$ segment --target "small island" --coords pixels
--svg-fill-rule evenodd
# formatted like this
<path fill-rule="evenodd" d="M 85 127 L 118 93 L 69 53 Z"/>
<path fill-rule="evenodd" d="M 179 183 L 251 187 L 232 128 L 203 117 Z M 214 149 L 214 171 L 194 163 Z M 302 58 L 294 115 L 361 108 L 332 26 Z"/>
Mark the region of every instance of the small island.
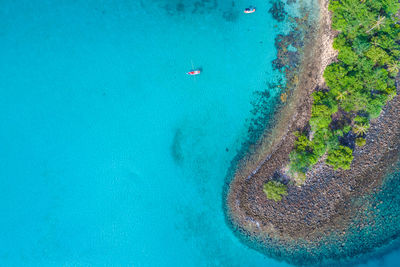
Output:
<path fill-rule="evenodd" d="M 281 100 L 286 103 L 276 115 L 274 127 L 261 136 L 254 149 L 236 162 L 226 193 L 226 213 L 228 221 L 243 242 L 269 256 L 298 265 L 323 264 L 356 259 L 375 252 L 397 238 L 400 229 L 387 226 L 395 221 L 384 207 L 385 203 L 379 196 L 386 178 L 397 164 L 400 153 L 400 99 L 397 95 L 397 80 L 400 68 L 400 29 L 398 13 L 400 7 L 397 0 L 320 0 L 318 21 L 304 46 L 297 82 L 289 96 L 285 93 Z"/>

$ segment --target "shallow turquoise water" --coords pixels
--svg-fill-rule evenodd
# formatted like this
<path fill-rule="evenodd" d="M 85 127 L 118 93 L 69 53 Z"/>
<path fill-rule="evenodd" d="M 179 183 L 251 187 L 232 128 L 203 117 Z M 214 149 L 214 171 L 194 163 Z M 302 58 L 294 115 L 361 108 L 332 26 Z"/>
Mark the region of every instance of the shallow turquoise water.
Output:
<path fill-rule="evenodd" d="M 242 15 L 241 10 L 249 4 L 245 1 L 223 2 L 206 1 L 197 6 L 190 1 L 176 8 L 179 1 L 71 1 L 14 1 L 4 0 L 0 12 L 0 248 L 0 266 L 85 266 L 92 265 L 175 266 L 288 266 L 265 257 L 241 244 L 225 224 L 222 209 L 222 190 L 229 163 L 245 139 L 254 91 L 265 90 L 267 82 L 277 78 L 269 65 L 275 55 L 274 36 L 278 33 L 267 10 L 271 6 L 265 1 L 258 0 L 251 2 L 259 9 L 251 16 Z M 197 77 L 189 77 L 184 73 L 193 67 L 203 68 L 203 74 Z M 272 91 L 271 99 L 279 92 Z"/>
<path fill-rule="evenodd" d="M 246 118 L 250 117 L 251 102 L 254 91 L 264 89 L 266 81 L 273 78 L 270 63 L 276 53 L 273 43 L 275 33 L 267 2 L 256 1 L 259 12 L 250 17 L 242 15 L 241 11 L 248 3 L 236 1 L 234 5 L 218 2 L 216 10 L 209 10 L 213 3 L 207 3 L 193 14 L 194 4 L 187 4 L 184 11 L 172 13 L 164 7 L 172 1 L 74 1 L 2 1 L 0 12 L 0 178 L 0 265 L 8 266 L 49 265 L 83 265 L 186 266 L 250 266 L 281 265 L 241 245 L 225 224 L 222 209 L 222 191 L 224 178 L 230 162 L 246 135 Z M 203 74 L 196 78 L 185 75 L 192 65 L 203 68 Z"/>

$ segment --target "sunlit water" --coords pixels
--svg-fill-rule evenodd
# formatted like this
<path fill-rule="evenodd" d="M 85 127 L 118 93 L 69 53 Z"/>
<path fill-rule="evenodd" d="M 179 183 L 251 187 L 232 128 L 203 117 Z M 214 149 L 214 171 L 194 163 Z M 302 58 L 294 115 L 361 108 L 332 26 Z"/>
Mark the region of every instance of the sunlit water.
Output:
<path fill-rule="evenodd" d="M 240 243 L 225 223 L 222 208 L 222 191 L 227 168 L 246 136 L 254 92 L 267 89 L 266 83 L 280 76 L 272 70 L 271 61 L 275 56 L 274 38 L 279 29 L 268 12 L 270 5 L 267 1 L 254 0 L 257 12 L 247 17 L 241 11 L 250 4 L 245 1 L 141 1 L 48 1 L 14 1 L 4 0 L 0 11 L 0 266 L 85 266 L 89 265 L 178 266 L 288 266 L 265 257 Z M 202 68 L 203 73 L 195 78 L 184 74 L 193 67 Z M 277 97 L 279 91 L 271 91 L 271 98 Z"/>

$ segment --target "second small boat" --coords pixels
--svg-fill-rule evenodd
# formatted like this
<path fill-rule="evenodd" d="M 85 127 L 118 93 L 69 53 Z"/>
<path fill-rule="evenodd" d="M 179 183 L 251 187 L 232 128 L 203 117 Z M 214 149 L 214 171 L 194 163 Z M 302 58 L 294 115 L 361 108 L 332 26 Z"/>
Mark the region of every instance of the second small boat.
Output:
<path fill-rule="evenodd" d="M 248 14 L 253 13 L 257 10 L 254 8 L 246 8 L 244 11 L 244 13 Z"/>
<path fill-rule="evenodd" d="M 201 73 L 201 71 L 199 70 L 193 70 L 188 72 L 185 74 L 192 75 L 197 75 Z"/>

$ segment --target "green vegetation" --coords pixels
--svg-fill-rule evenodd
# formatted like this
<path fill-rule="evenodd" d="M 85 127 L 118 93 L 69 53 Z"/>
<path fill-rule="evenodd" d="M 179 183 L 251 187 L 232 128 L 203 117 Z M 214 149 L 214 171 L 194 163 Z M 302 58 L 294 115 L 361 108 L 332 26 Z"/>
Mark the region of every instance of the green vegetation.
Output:
<path fill-rule="evenodd" d="M 268 183 L 264 184 L 263 191 L 266 194 L 267 198 L 276 201 L 280 201 L 282 198 L 282 196 L 287 195 L 287 186 L 277 181 L 269 181 Z"/>
<path fill-rule="evenodd" d="M 304 177 L 305 172 L 319 160 L 323 155 L 327 155 L 326 162 L 334 168 L 349 169 L 353 159 L 352 150 L 348 145 L 350 140 L 360 146 L 366 145 L 364 137 L 369 129 L 369 120 L 379 116 L 384 105 L 396 95 L 395 76 L 400 72 L 400 28 L 396 14 L 399 9 L 399 4 L 397 0 L 331 0 L 329 8 L 333 13 L 332 22 L 332 28 L 340 32 L 334 41 L 333 47 L 339 51 L 338 62 L 333 63 L 325 69 L 324 76 L 328 89 L 319 91 L 313 93 L 314 102 L 311 110 L 310 133 L 295 132 L 297 139 L 294 150 L 290 153 L 290 172 L 296 177 Z"/>
<path fill-rule="evenodd" d="M 366 144 L 366 140 L 363 138 L 357 138 L 356 141 L 356 145 L 360 147 L 364 146 Z"/>
<path fill-rule="evenodd" d="M 328 152 L 328 156 L 326 162 L 334 167 L 335 170 L 339 168 L 346 170 L 346 169 L 350 169 L 350 165 L 353 159 L 352 151 L 349 147 L 343 146 L 340 145 L 338 148 L 333 149 Z"/>

